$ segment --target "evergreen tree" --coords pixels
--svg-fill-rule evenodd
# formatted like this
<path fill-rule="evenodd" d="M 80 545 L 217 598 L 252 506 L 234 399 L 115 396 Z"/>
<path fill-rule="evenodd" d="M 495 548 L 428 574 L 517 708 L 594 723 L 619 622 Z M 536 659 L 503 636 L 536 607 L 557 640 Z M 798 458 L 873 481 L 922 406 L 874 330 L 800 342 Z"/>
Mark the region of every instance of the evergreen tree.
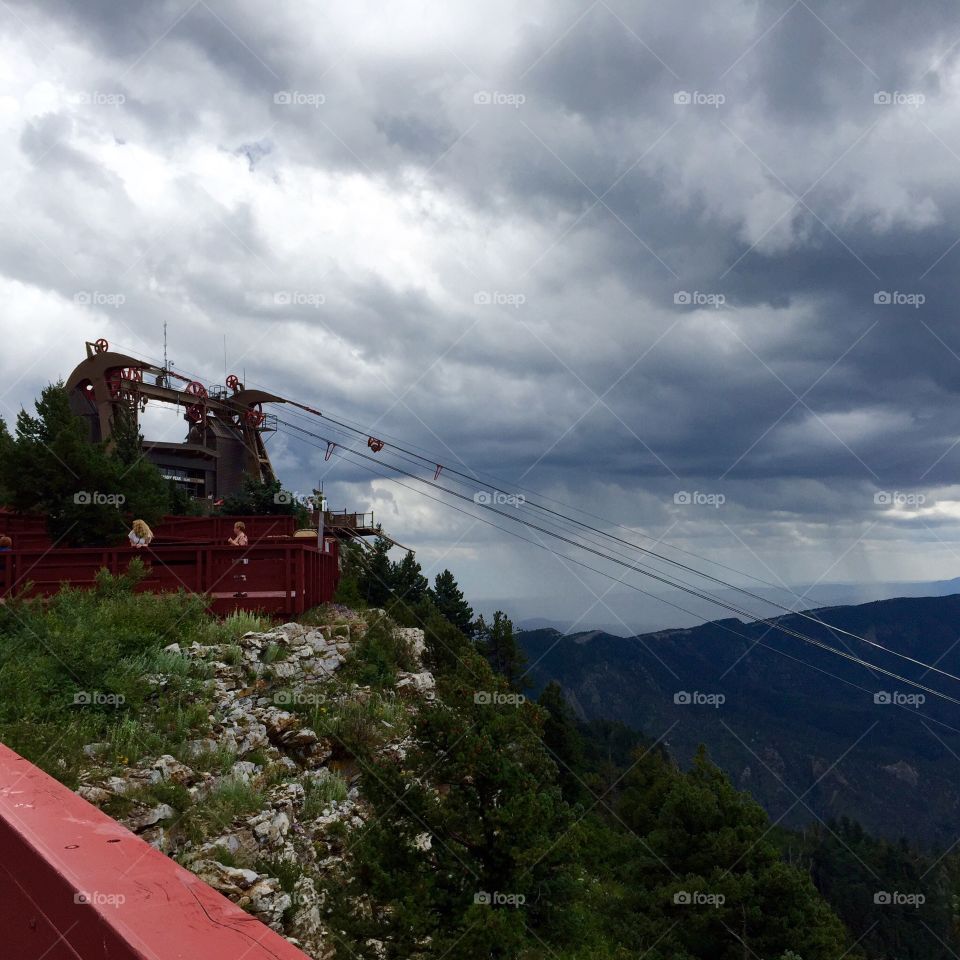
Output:
<path fill-rule="evenodd" d="M 526 664 L 526 658 L 520 646 L 511 621 L 502 611 L 496 611 L 492 623 L 488 625 L 481 615 L 475 626 L 475 637 L 478 648 L 487 660 L 495 672 L 504 677 L 511 688 L 516 691 L 520 691 L 528 685 L 524 671 Z"/>
<path fill-rule="evenodd" d="M 844 928 L 817 893 L 809 877 L 782 861 L 772 839 L 766 814 L 750 797 L 735 790 L 723 773 L 709 761 L 702 747 L 688 773 L 671 772 L 665 758 L 655 752 L 641 758 L 632 770 L 620 806 L 620 817 L 645 840 L 644 852 L 635 865 L 638 881 L 653 887 L 653 897 L 645 899 L 663 914 L 664 922 L 680 921 L 674 928 L 676 943 L 694 957 L 739 960 L 744 956 L 777 957 L 792 948 L 806 960 L 836 960 L 846 949 Z"/>
<path fill-rule="evenodd" d="M 658 826 L 660 813 L 667 797 L 681 775 L 671 759 L 661 746 L 650 748 L 638 747 L 633 756 L 628 775 L 623 779 L 623 789 L 617 801 L 619 815 L 627 826 L 641 836 L 649 835 Z"/>
<path fill-rule="evenodd" d="M 896 844 L 870 836 L 858 823 L 843 818 L 825 825 L 818 823 L 807 828 L 802 836 L 790 835 L 781 844 L 791 859 L 798 860 L 809 872 L 817 888 L 835 910 L 870 956 L 891 956 L 908 960 L 950 960 L 960 949 L 960 934 L 956 922 L 957 883 L 951 881 L 950 873 L 957 870 L 957 859 L 923 854 L 901 842 Z M 881 892 L 891 893 L 921 894 L 924 902 L 915 904 L 877 903 L 874 897 Z"/>
<path fill-rule="evenodd" d="M 375 607 L 384 607 L 392 596 L 392 566 L 388 556 L 392 543 L 381 537 L 377 537 L 371 549 L 363 558 L 361 568 L 357 577 L 359 592 L 367 603 Z"/>
<path fill-rule="evenodd" d="M 7 502 L 19 512 L 45 514 L 53 541 L 69 545 L 102 544 L 122 539 L 129 517 L 140 517 L 151 525 L 169 510 L 169 487 L 156 468 L 141 455 L 141 442 L 133 412 L 120 409 L 113 425 L 113 436 L 109 444 L 91 444 L 85 422 L 71 411 L 62 382 L 45 388 L 36 404 L 36 416 L 22 410 L 17 416 L 16 437 L 11 439 L 5 429 L 0 432 L 0 487 L 5 489 Z"/>
<path fill-rule="evenodd" d="M 171 505 L 171 483 L 164 478 L 156 467 L 143 456 L 143 438 L 139 431 L 134 409 L 124 406 L 118 406 L 113 420 L 111 441 L 108 448 L 118 464 L 118 482 L 125 492 L 124 513 L 133 518 L 141 518 L 150 523 L 169 512 Z"/>
<path fill-rule="evenodd" d="M 335 596 L 335 602 L 354 608 L 364 605 L 365 599 L 360 590 L 359 577 L 363 568 L 363 550 L 357 542 L 345 541 L 340 544 L 339 552 L 340 560 L 340 579 Z"/>
<path fill-rule="evenodd" d="M 410 606 L 414 606 L 421 602 L 427 595 L 429 584 L 426 578 L 422 574 L 420 565 L 416 560 L 413 551 L 407 551 L 402 560 L 392 565 L 390 577 L 393 598 Z"/>
<path fill-rule="evenodd" d="M 467 656 L 476 656 L 476 651 L 468 637 L 442 616 L 434 609 L 424 623 L 426 658 L 427 666 L 436 673 L 452 671 Z"/>
<path fill-rule="evenodd" d="M 546 685 L 537 701 L 546 712 L 543 731 L 544 746 L 558 764 L 558 780 L 564 797 L 569 803 L 586 802 L 588 795 L 582 773 L 584 766 L 584 747 L 583 738 L 578 729 L 575 716 L 567 701 L 559 684 L 554 680 Z"/>
<path fill-rule="evenodd" d="M 169 514 L 177 516 L 200 516 L 204 514 L 202 503 L 190 495 L 188 491 L 174 480 L 169 480 Z"/>
<path fill-rule="evenodd" d="M 36 417 L 23 410 L 17 416 L 16 436 L 0 466 L 1 482 L 8 490 L 11 506 L 24 513 L 34 512 L 46 515 L 50 534 L 54 541 L 69 545 L 101 544 L 122 538 L 126 527 L 124 513 L 132 502 L 143 506 L 140 516 L 151 524 L 165 511 L 166 502 L 148 497 L 141 505 L 137 500 L 139 492 L 135 485 L 154 468 L 147 464 L 131 473 L 115 453 L 108 453 L 103 445 L 90 443 L 85 423 L 70 410 L 68 396 L 61 383 L 45 388 L 36 404 Z"/>
<path fill-rule="evenodd" d="M 379 760 L 364 778 L 374 813 L 351 848 L 355 858 L 357 889 L 346 887 L 337 922 L 352 930 L 354 943 L 383 940 L 388 958 L 416 957 L 503 958 L 520 956 L 524 947 L 561 936 L 570 918 L 567 907 L 575 891 L 574 868 L 570 854 L 570 813 L 555 782 L 556 769 L 540 741 L 540 711 L 533 703 L 507 704 L 477 696 L 477 691 L 506 691 L 476 652 L 466 648 L 464 657 L 451 672 L 438 680 L 437 699 L 420 707 L 403 768 L 388 759 Z M 371 912 L 355 905 L 360 891 L 385 908 Z M 375 949 L 367 945 L 368 956 L 376 956 Z"/>
<path fill-rule="evenodd" d="M 309 521 L 307 509 L 289 492 L 283 489 L 279 480 L 260 479 L 245 474 L 243 478 L 240 491 L 225 498 L 221 507 L 221 512 L 226 515 L 281 516 L 295 516 L 299 526 L 306 526 Z"/>
<path fill-rule="evenodd" d="M 5 421 L 0 417 L 0 506 L 9 505 L 12 494 L 10 489 L 5 484 L 4 479 L 5 471 L 4 464 L 8 462 L 13 450 L 13 439 L 10 434 Z"/>
<path fill-rule="evenodd" d="M 473 617 L 473 610 L 465 599 L 452 572 L 447 569 L 436 575 L 434 586 L 430 593 L 431 598 L 440 614 L 449 622 L 465 634 L 470 633 Z"/>

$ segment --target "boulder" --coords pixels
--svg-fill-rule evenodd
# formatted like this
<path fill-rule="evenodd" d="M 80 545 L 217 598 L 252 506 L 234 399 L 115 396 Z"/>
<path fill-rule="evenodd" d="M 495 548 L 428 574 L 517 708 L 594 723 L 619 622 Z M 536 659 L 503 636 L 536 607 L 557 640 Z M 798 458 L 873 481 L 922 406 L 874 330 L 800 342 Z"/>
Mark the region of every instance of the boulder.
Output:
<path fill-rule="evenodd" d="M 163 821 L 175 819 L 177 815 L 177 811 L 167 804 L 160 804 L 142 814 L 129 819 L 125 822 L 130 830 L 138 833 Z"/>
<path fill-rule="evenodd" d="M 250 761 L 238 761 L 232 765 L 230 776 L 237 780 L 247 783 L 260 769 L 257 765 Z"/>
<path fill-rule="evenodd" d="M 396 684 L 398 691 L 411 690 L 417 694 L 430 697 L 434 695 L 436 684 L 434 676 L 429 672 L 425 671 L 420 673 L 400 672 Z"/>
<path fill-rule="evenodd" d="M 151 769 L 159 773 L 161 778 L 165 782 L 186 785 L 196 780 L 196 775 L 192 769 L 169 755 L 163 755 L 154 762 Z"/>
<path fill-rule="evenodd" d="M 186 744 L 185 751 L 188 756 L 193 757 L 214 752 L 217 748 L 217 743 L 212 739 L 200 739 L 191 741 Z"/>
<path fill-rule="evenodd" d="M 86 785 L 81 785 L 76 792 L 80 797 L 97 806 L 107 802 L 113 798 L 115 794 L 109 790 L 101 787 Z"/>

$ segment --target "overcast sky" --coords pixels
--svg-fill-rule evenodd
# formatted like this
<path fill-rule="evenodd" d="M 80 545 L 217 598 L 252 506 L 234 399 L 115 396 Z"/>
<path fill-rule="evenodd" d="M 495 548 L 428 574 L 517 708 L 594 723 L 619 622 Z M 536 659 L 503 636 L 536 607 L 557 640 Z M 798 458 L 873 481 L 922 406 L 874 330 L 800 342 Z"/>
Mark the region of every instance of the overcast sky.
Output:
<path fill-rule="evenodd" d="M 780 582 L 946 579 L 960 574 L 960 329 L 956 317 L 960 255 L 960 16 L 944 2 L 633 2 L 345 2 L 190 0 L 9 0 L 0 6 L 0 153 L 2 164 L 0 415 L 9 421 L 49 381 L 68 375 L 91 338 L 144 357 L 162 357 L 164 319 L 176 367 L 216 383 L 229 371 L 389 437 L 403 438 L 466 472 L 486 471 L 694 551 Z M 590 609 L 606 582 L 546 554 L 281 434 L 270 448 L 286 487 L 307 491 L 322 477 L 332 506 L 368 509 L 429 568 L 451 566 L 471 596 L 513 599 L 524 612 Z M 178 439 L 183 421 L 152 412 L 150 430 Z"/>

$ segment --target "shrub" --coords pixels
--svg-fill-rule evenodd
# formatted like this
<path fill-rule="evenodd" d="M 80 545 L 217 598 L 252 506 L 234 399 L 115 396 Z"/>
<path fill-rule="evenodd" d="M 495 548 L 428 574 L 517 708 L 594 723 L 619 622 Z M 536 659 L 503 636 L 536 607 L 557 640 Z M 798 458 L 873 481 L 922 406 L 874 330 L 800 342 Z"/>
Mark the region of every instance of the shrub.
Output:
<path fill-rule="evenodd" d="M 381 687 L 392 687 L 395 683 L 397 670 L 411 670 L 415 665 L 409 646 L 383 617 L 371 622 L 360 640 L 352 646 L 349 657 L 343 668 L 343 676 L 359 684 Z"/>
<path fill-rule="evenodd" d="M 403 705 L 391 697 L 372 694 L 363 700 L 355 696 L 342 702 L 332 701 L 312 707 L 308 715 L 311 728 L 321 737 L 329 738 L 343 752 L 356 757 L 364 757 L 385 740 L 396 737 L 406 726 L 407 718 Z"/>

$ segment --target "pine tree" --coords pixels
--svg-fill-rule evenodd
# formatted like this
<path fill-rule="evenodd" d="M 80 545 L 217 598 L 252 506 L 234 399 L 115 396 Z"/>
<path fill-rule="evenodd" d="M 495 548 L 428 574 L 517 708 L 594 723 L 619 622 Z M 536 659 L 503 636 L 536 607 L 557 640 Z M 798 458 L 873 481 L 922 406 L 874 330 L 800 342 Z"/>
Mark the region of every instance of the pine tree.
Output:
<path fill-rule="evenodd" d="M 554 680 L 546 685 L 537 701 L 546 712 L 543 734 L 544 746 L 558 764 L 558 779 L 564 798 L 570 803 L 587 802 L 587 792 L 582 775 L 584 763 L 584 746 L 583 739 L 577 727 L 575 716 L 567 701 L 559 684 Z"/>
<path fill-rule="evenodd" d="M 473 616 L 473 610 L 465 599 L 452 572 L 446 569 L 436 575 L 434 586 L 430 593 L 431 598 L 441 615 L 450 623 L 466 634 L 470 633 Z"/>
<path fill-rule="evenodd" d="M 496 611 L 492 624 L 488 625 L 481 615 L 475 626 L 475 635 L 478 648 L 496 673 L 505 678 L 512 690 L 520 691 L 528 685 L 524 671 L 526 664 L 526 659 L 514 631 L 512 621 L 501 611 Z"/>
<path fill-rule="evenodd" d="M 359 592 L 367 603 L 375 607 L 384 607 L 392 595 L 392 566 L 388 556 L 392 543 L 378 536 L 369 552 L 363 557 L 362 565 L 357 577 Z"/>
<path fill-rule="evenodd" d="M 123 466 L 117 458 L 108 454 L 102 445 L 90 443 L 85 423 L 70 410 L 68 396 L 61 383 L 46 387 L 36 403 L 36 417 L 21 409 L 17 417 L 16 436 L 0 466 L 2 485 L 8 489 L 11 506 L 24 513 L 41 513 L 47 517 L 49 533 L 55 542 L 70 545 L 103 544 L 123 537 L 125 522 L 121 509 L 132 492 L 129 479 L 123 475 Z M 156 517 L 143 517 L 150 522 Z"/>
<path fill-rule="evenodd" d="M 307 511 L 303 504 L 288 491 L 283 490 L 279 479 L 261 479 L 246 474 L 241 483 L 241 490 L 225 498 L 220 510 L 224 515 L 296 516 L 298 524 L 305 526 L 308 521 Z"/>
<path fill-rule="evenodd" d="M 392 565 L 391 570 L 390 581 L 392 588 L 393 599 L 400 601 L 410 606 L 414 606 L 426 597 L 429 587 L 428 581 L 422 574 L 420 565 L 416 560 L 413 551 L 407 551 L 402 560 Z"/>
<path fill-rule="evenodd" d="M 425 621 L 424 625 L 427 666 L 434 672 L 449 672 L 468 655 L 476 656 L 476 651 L 468 637 L 442 616 L 434 609 Z"/>
<path fill-rule="evenodd" d="M 505 693 L 505 686 L 470 648 L 452 672 L 438 679 L 437 700 L 420 707 L 403 767 L 384 757 L 364 776 L 373 815 L 351 847 L 355 860 L 357 886 L 345 888 L 337 923 L 352 929 L 354 943 L 364 944 L 370 939 L 383 941 L 389 959 L 422 956 L 481 958 L 521 956 L 522 949 L 558 935 L 569 921 L 568 905 L 575 891 L 569 811 L 555 782 L 555 766 L 540 743 L 540 710 L 530 702 L 518 705 L 477 696 L 478 691 Z M 356 906 L 359 892 L 388 909 L 371 912 Z"/>
<path fill-rule="evenodd" d="M 3 418 L 0 418 L 0 506 L 9 505 L 10 499 L 12 495 L 4 480 L 5 470 L 5 466 L 8 462 L 13 450 L 13 439 Z"/>
<path fill-rule="evenodd" d="M 635 865 L 638 882 L 654 888 L 643 902 L 662 914 L 664 923 L 677 921 L 674 931 L 677 946 L 695 957 L 740 960 L 741 956 L 777 957 L 792 949 L 806 960 L 836 960 L 847 947 L 844 929 L 819 895 L 807 875 L 782 862 L 771 836 L 767 815 L 748 795 L 736 791 L 724 774 L 711 763 L 701 747 L 688 774 L 672 771 L 664 757 L 654 752 L 640 759 L 627 777 L 625 794 L 618 810 L 625 823 L 644 839 L 644 852 Z M 697 897 L 713 898 L 698 903 Z"/>
<path fill-rule="evenodd" d="M 164 478 L 156 467 L 143 456 L 143 438 L 139 431 L 136 416 L 132 408 L 119 406 L 113 419 L 111 443 L 108 448 L 119 466 L 118 483 L 124 492 L 124 513 L 133 518 L 141 518 L 150 523 L 169 512 L 171 507 L 171 484 Z"/>

